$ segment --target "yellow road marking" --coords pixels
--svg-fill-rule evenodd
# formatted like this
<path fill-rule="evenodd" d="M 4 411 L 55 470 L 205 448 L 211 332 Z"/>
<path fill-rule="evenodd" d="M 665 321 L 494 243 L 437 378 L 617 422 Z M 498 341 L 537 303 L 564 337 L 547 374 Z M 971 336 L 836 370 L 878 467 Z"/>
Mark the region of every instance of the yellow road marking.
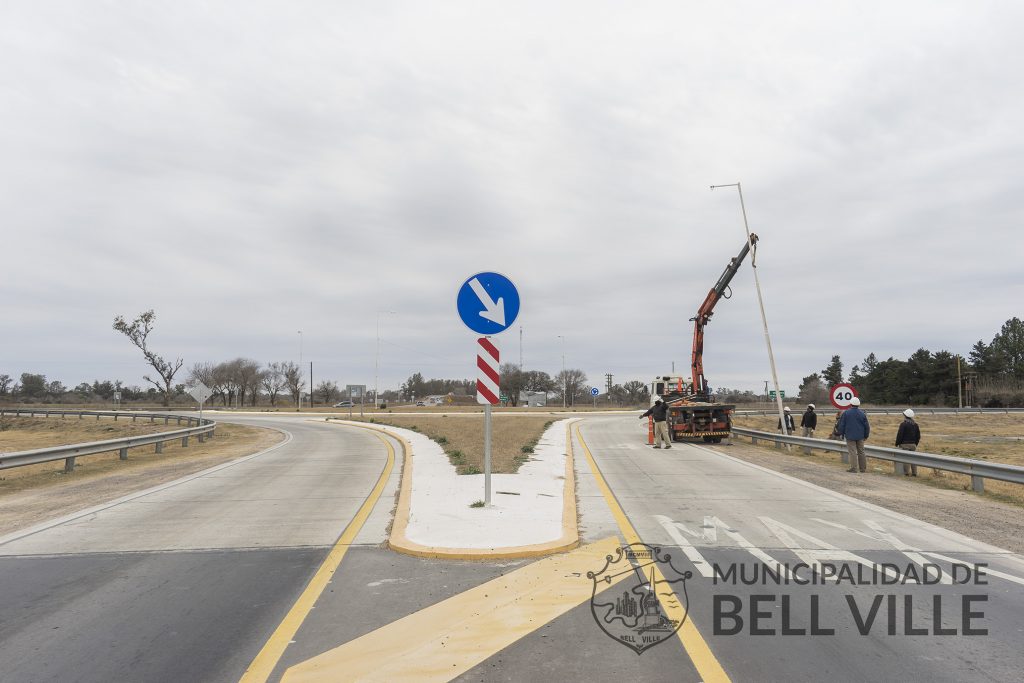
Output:
<path fill-rule="evenodd" d="M 683 646 L 705 683 L 728 683 L 730 679 L 693 623 L 692 617 L 687 617 L 687 612 L 677 599 L 666 600 L 659 591 L 658 598 L 669 619 L 680 620 L 685 619 L 677 634 Z M 576 434 L 596 481 L 628 544 L 643 542 L 626 515 L 601 473 L 577 425 Z M 665 581 L 664 577 L 655 565 L 654 568 L 657 581 Z"/>
<path fill-rule="evenodd" d="M 618 538 L 610 537 L 567 553 L 542 559 L 415 613 L 288 669 L 281 680 L 285 683 L 360 681 L 448 681 L 464 673 L 515 642 L 591 598 L 594 584 L 586 578 L 586 572 L 600 569 L 606 557 L 612 555 L 621 544 Z M 623 574 L 599 585 L 599 593 L 627 576 Z"/>
<path fill-rule="evenodd" d="M 388 455 L 387 462 L 375 486 L 344 531 L 300 596 L 240 679 L 240 683 L 263 683 L 269 678 L 288 645 L 338 568 L 348 549 L 358 534 L 381 494 L 391 474 L 395 460 L 395 452 L 390 442 L 375 431 L 369 430 L 386 445 Z"/>

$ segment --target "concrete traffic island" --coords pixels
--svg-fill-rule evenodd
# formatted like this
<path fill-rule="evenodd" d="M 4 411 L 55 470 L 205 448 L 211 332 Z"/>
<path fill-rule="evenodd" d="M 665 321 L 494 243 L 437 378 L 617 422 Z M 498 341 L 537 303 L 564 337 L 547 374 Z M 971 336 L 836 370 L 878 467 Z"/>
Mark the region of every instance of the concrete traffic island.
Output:
<path fill-rule="evenodd" d="M 575 548 L 579 543 L 573 458 L 569 427 L 574 420 L 559 420 L 549 427 L 539 441 L 530 460 L 522 466 L 517 474 L 492 474 L 492 505 L 472 507 L 484 498 L 484 475 L 458 475 L 440 445 L 421 434 L 403 428 L 344 422 L 349 425 L 373 429 L 391 436 L 400 443 L 403 450 L 403 470 L 396 513 L 387 545 L 396 552 L 423 557 L 454 559 L 492 559 L 538 557 Z"/>

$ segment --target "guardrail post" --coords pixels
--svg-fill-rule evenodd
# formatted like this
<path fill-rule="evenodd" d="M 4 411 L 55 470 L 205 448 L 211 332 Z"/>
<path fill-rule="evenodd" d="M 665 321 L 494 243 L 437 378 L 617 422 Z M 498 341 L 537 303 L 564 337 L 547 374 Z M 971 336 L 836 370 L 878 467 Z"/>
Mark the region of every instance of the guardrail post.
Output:
<path fill-rule="evenodd" d="M 205 441 L 205 434 L 201 433 L 197 435 L 199 443 L 204 443 Z"/>
<path fill-rule="evenodd" d="M 127 460 L 128 458 L 128 448 L 121 448 L 119 452 L 119 456 L 121 460 Z"/>
<path fill-rule="evenodd" d="M 840 453 L 841 457 L 841 462 L 844 464 L 849 464 L 850 460 L 849 451 L 845 449 Z"/>
<path fill-rule="evenodd" d="M 181 444 L 182 447 L 187 447 L 188 445 L 188 436 L 184 436 L 182 439 Z"/>
<path fill-rule="evenodd" d="M 164 416 L 165 425 L 169 424 L 169 418 L 168 416 Z"/>
<path fill-rule="evenodd" d="M 84 413 L 80 412 L 79 415 L 78 414 L 80 420 L 84 418 Z"/>
<path fill-rule="evenodd" d="M 974 492 L 980 493 L 984 493 L 984 478 L 980 476 L 975 475 L 971 475 L 972 488 Z"/>
<path fill-rule="evenodd" d="M 150 415 L 150 421 L 151 423 L 155 422 L 155 417 L 154 415 Z"/>
<path fill-rule="evenodd" d="M 99 421 L 101 416 L 99 415 L 101 414 L 97 414 L 96 417 L 97 421 Z"/>
<path fill-rule="evenodd" d="M 137 416 L 133 414 L 132 417 L 132 422 L 134 423 L 136 422 L 136 418 Z"/>
<path fill-rule="evenodd" d="M 64 473 L 68 473 L 72 472 L 75 466 L 75 457 L 69 457 L 65 459 Z"/>
<path fill-rule="evenodd" d="M 117 421 L 118 417 L 118 415 L 115 411 L 114 416 L 114 421 Z"/>
<path fill-rule="evenodd" d="M 157 442 L 155 445 L 155 453 L 158 454 L 162 454 L 163 450 L 164 443 L 162 442 Z"/>

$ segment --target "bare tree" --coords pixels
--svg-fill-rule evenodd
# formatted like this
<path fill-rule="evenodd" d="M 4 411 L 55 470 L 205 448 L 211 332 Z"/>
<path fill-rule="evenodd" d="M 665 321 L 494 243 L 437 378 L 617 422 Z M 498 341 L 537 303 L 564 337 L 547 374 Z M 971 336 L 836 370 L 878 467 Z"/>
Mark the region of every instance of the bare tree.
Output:
<path fill-rule="evenodd" d="M 557 391 L 565 393 L 566 401 L 566 406 L 573 406 L 580 400 L 585 398 L 585 384 L 587 380 L 586 374 L 581 369 L 568 369 L 557 374 L 555 380 Z"/>
<path fill-rule="evenodd" d="M 271 362 L 262 374 L 261 382 L 269 397 L 272 406 L 276 406 L 276 400 L 277 396 L 286 386 L 283 368 L 284 364 L 277 362 Z"/>
<path fill-rule="evenodd" d="M 293 402 L 298 406 L 301 394 L 305 386 L 302 370 L 298 364 L 289 361 L 282 364 L 282 372 L 285 383 L 291 394 Z"/>
<path fill-rule="evenodd" d="M 518 406 L 519 395 L 523 388 L 523 374 L 518 364 L 506 363 L 500 365 L 500 389 L 501 393 L 507 396 L 511 405 Z"/>
<path fill-rule="evenodd" d="M 319 383 L 316 388 L 316 393 L 323 401 L 327 405 L 331 404 L 339 394 L 339 390 L 338 385 L 334 382 L 325 380 Z"/>
<path fill-rule="evenodd" d="M 9 375 L 5 374 L 0 374 L 0 395 L 6 395 L 13 382 L 13 380 Z"/>
<path fill-rule="evenodd" d="M 260 365 L 256 360 L 239 358 L 232 362 L 235 374 L 239 392 L 239 406 L 244 405 L 246 395 L 254 391 L 258 393 L 259 381 Z M 255 398 L 251 404 L 255 406 Z"/>
<path fill-rule="evenodd" d="M 141 314 L 130 324 L 125 321 L 123 317 L 117 316 L 114 320 L 113 329 L 123 334 L 142 351 L 147 362 L 155 370 L 163 384 L 147 376 L 142 378 L 152 384 L 159 390 L 163 392 L 163 406 L 169 406 L 172 389 L 172 382 L 175 375 L 184 363 L 180 357 L 173 362 L 169 362 L 148 348 L 147 339 L 152 330 L 155 314 L 152 309 Z"/>
<path fill-rule="evenodd" d="M 237 366 L 240 359 L 219 363 L 214 369 L 214 376 L 218 385 L 222 388 L 222 393 L 225 406 L 233 405 L 239 390 L 239 371 Z"/>

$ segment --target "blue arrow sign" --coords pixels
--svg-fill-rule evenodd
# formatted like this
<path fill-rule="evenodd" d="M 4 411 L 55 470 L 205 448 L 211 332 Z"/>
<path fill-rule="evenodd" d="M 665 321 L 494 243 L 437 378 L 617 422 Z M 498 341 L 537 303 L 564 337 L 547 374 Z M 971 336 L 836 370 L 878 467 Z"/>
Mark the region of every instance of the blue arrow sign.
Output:
<path fill-rule="evenodd" d="M 600 392 L 599 388 L 595 387 L 594 386 L 591 390 L 591 395 L 597 397 L 600 393 Z"/>
<path fill-rule="evenodd" d="M 457 307 L 460 318 L 469 329 L 480 335 L 494 335 L 502 332 L 512 325 L 518 316 L 520 308 L 520 298 L 515 286 L 506 276 L 493 272 L 482 272 L 469 277 L 460 287 L 457 297 Z"/>

